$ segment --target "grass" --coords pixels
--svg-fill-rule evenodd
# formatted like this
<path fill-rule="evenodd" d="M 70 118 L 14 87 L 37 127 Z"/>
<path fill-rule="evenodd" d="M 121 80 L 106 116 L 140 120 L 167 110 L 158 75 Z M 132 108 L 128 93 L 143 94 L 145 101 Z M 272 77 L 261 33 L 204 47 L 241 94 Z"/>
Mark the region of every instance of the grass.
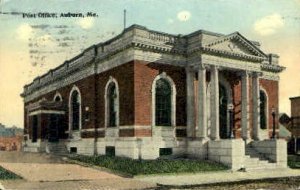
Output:
<path fill-rule="evenodd" d="M 16 179 L 21 179 L 21 177 L 13 173 L 8 171 L 5 169 L 1 167 L 0 168 L 0 180 Z"/>
<path fill-rule="evenodd" d="M 115 157 L 103 156 L 92 156 L 74 155 L 69 158 L 71 159 L 90 164 L 98 166 L 107 168 L 111 170 L 131 175 L 144 175 L 151 174 L 174 173 L 193 173 L 198 172 L 219 171 L 226 170 L 229 168 L 221 164 L 209 161 L 198 160 L 176 159 L 169 160 L 165 159 L 151 160 L 135 160 L 128 158 Z"/>
<path fill-rule="evenodd" d="M 288 166 L 291 168 L 296 169 L 300 169 L 300 155 L 288 155 Z"/>

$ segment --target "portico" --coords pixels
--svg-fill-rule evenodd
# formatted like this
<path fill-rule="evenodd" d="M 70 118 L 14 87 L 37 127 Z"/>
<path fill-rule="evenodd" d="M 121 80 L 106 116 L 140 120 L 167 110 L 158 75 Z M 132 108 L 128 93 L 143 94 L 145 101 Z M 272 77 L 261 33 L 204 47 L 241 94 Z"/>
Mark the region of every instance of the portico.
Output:
<path fill-rule="evenodd" d="M 220 140 L 220 91 L 219 86 L 226 82 L 228 85 L 228 81 L 220 81 L 219 77 L 219 73 L 226 70 L 226 68 L 220 68 L 216 66 L 204 66 L 202 65 L 198 67 L 189 67 L 186 69 L 187 95 L 187 131 L 188 137 L 195 137 L 204 139 L 209 138 L 213 140 Z M 260 121 L 259 114 L 259 73 L 254 72 L 250 74 L 249 71 L 240 70 L 235 73 L 239 74 L 241 86 L 240 91 L 241 89 L 241 138 L 247 141 L 252 140 L 260 140 L 259 119 Z M 232 105 L 232 91 L 234 87 L 229 85 L 225 86 L 227 92 L 230 92 L 230 96 L 226 98 L 231 100 L 227 103 Z M 253 113 L 252 121 L 253 131 L 251 136 L 250 125 L 250 111 L 249 109 L 251 103 L 253 107 Z M 249 88 L 250 78 L 252 81 L 252 102 L 250 102 Z M 208 126 L 210 126 L 210 133 L 208 133 Z M 208 80 L 207 74 L 210 76 L 210 80 Z M 227 121 L 226 127 L 230 127 Z M 198 77 L 197 81 L 195 78 L 196 74 Z M 228 114 L 226 119 L 229 121 Z M 222 80 L 226 80 L 223 76 Z M 210 94 L 209 98 L 207 98 L 208 94 Z M 230 138 L 229 133 L 227 138 Z M 197 85 L 197 88 L 194 86 Z"/>

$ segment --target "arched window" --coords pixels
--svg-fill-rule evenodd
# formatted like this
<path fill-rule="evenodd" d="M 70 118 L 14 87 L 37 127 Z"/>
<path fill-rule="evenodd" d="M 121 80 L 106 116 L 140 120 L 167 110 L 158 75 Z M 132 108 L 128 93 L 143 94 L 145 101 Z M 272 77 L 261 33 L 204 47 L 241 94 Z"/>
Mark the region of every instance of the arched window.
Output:
<path fill-rule="evenodd" d="M 62 98 L 61 94 L 57 92 L 54 97 L 53 100 L 53 101 L 58 102 L 62 101 Z"/>
<path fill-rule="evenodd" d="M 56 96 L 54 100 L 55 102 L 59 102 L 62 101 L 60 97 L 58 96 Z"/>
<path fill-rule="evenodd" d="M 117 99 L 116 88 L 115 83 L 111 82 L 108 88 L 108 122 L 109 120 L 108 126 L 110 127 L 114 127 L 116 126 L 116 122 L 117 104 L 116 97 Z"/>
<path fill-rule="evenodd" d="M 115 127 L 119 125 L 119 90 L 117 81 L 112 77 L 110 77 L 110 78 L 106 85 L 105 92 L 105 126 L 108 127 Z"/>
<path fill-rule="evenodd" d="M 260 90 L 260 128 L 262 129 L 266 129 L 267 127 L 267 97 L 264 91 L 262 90 Z"/>
<path fill-rule="evenodd" d="M 155 92 L 155 125 L 160 126 L 171 126 L 172 124 L 171 119 L 171 113 L 172 109 L 171 102 L 171 86 L 169 82 L 165 79 L 162 78 L 156 81 Z"/>
<path fill-rule="evenodd" d="M 71 129 L 74 130 L 79 130 L 81 125 L 81 115 L 80 111 L 81 107 L 81 101 L 80 96 L 77 90 L 74 90 L 71 94 L 70 109 Z"/>

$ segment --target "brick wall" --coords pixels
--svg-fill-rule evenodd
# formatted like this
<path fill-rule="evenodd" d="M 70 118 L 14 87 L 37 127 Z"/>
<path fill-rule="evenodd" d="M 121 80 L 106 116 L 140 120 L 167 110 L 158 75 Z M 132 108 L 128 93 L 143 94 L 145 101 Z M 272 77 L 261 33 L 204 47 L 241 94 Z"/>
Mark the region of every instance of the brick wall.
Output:
<path fill-rule="evenodd" d="M 260 79 L 260 84 L 262 88 L 266 91 L 268 99 L 268 121 L 269 136 L 271 137 L 272 133 L 273 124 L 272 113 L 272 108 L 274 108 L 276 109 L 276 113 L 275 122 L 276 129 L 278 129 L 278 125 L 279 117 L 278 118 L 279 112 L 279 85 L 278 81 L 267 80 L 265 79 Z"/>
<path fill-rule="evenodd" d="M 156 76 L 163 72 L 164 72 L 171 77 L 175 84 L 177 93 L 176 98 L 176 126 L 186 126 L 186 79 L 185 72 L 184 68 L 154 63 L 149 63 L 142 61 L 135 61 L 134 69 L 134 73 L 135 105 L 135 125 L 152 125 L 152 94 L 151 92 L 152 88 L 152 84 Z"/>
<path fill-rule="evenodd" d="M 186 126 L 186 76 L 184 68 L 168 65 L 160 64 L 152 62 L 151 63 L 137 60 L 127 63 L 94 76 L 90 76 L 67 86 L 44 95 L 35 99 L 25 104 L 25 106 L 32 102 L 45 98 L 52 101 L 57 91 L 61 94 L 66 113 L 65 118 L 66 123 L 65 130 L 68 130 L 68 108 L 70 92 L 75 84 L 79 89 L 81 94 L 82 122 L 82 129 L 100 128 L 104 128 L 105 122 L 105 87 L 111 76 L 117 80 L 119 88 L 119 99 L 120 113 L 119 117 L 120 129 L 120 136 L 151 136 L 151 129 L 122 129 L 122 126 L 130 126 L 135 125 L 148 126 L 152 126 L 152 84 L 156 76 L 163 72 L 170 76 L 174 82 L 176 87 L 176 126 Z M 241 132 L 241 83 L 239 75 L 233 72 L 225 71 L 224 76 L 231 86 L 232 94 L 234 99 L 235 129 L 236 136 L 240 138 Z M 266 90 L 269 102 L 268 104 L 269 124 L 271 130 L 272 122 L 271 111 L 272 107 L 278 108 L 278 82 L 264 79 L 260 79 L 260 85 Z M 252 87 L 251 78 L 249 78 L 249 97 L 250 125 L 252 128 Z M 91 138 L 95 137 L 95 131 L 81 133 L 83 138 Z M 27 123 L 33 122 L 27 120 L 26 115 L 24 118 L 25 129 L 31 134 L 31 130 Z M 185 129 L 176 131 L 178 136 L 185 136 Z M 104 137 L 104 132 L 98 132 L 97 137 Z M 44 136 L 40 130 L 37 134 Z M 89 107 L 89 111 L 85 111 L 85 107 Z M 84 120 L 88 114 L 89 120 Z M 209 72 L 207 78 L 209 79 Z"/>
<path fill-rule="evenodd" d="M 104 126 L 105 101 L 104 100 L 105 86 L 108 81 L 110 76 L 114 77 L 117 81 L 119 86 L 120 108 L 120 125 L 134 125 L 134 114 L 133 81 L 133 62 L 130 62 L 97 75 L 91 76 L 64 87 L 51 92 L 41 96 L 29 102 L 25 103 L 25 107 L 26 106 L 43 98 L 45 98 L 50 101 L 52 100 L 57 92 L 61 94 L 63 101 L 63 106 L 66 112 L 65 117 L 66 124 L 64 124 L 66 130 L 68 129 L 69 117 L 69 97 L 73 86 L 76 85 L 80 91 L 81 99 L 82 125 L 82 129 L 90 129 L 95 127 L 99 128 L 103 128 Z M 24 125 L 25 131 L 30 134 L 31 139 L 31 120 L 28 127 L 26 113 L 25 111 L 24 121 Z M 94 132 L 86 132 L 81 136 L 84 138 L 89 138 L 94 137 Z M 39 125 L 46 125 L 45 119 L 39 118 Z M 39 126 L 38 137 L 44 136 L 41 131 Z M 98 132 L 98 137 L 103 137 L 103 133 Z M 87 107 L 89 107 L 89 111 L 84 110 Z M 85 120 L 87 114 L 89 119 Z"/>
<path fill-rule="evenodd" d="M 291 117 L 300 117 L 300 97 L 296 97 L 294 98 L 290 98 L 291 102 Z"/>
<path fill-rule="evenodd" d="M 134 107 L 135 117 L 134 121 L 135 125 L 141 125 L 152 126 L 152 84 L 156 76 L 164 72 L 171 77 L 175 84 L 176 88 L 176 126 L 186 126 L 186 79 L 185 72 L 184 68 L 173 66 L 160 64 L 151 62 L 151 63 L 138 60 L 135 60 L 134 65 Z M 151 130 L 140 130 L 135 132 L 135 135 L 140 136 L 151 136 Z M 181 130 L 179 133 L 180 136 L 184 136 L 186 134 L 181 134 Z"/>

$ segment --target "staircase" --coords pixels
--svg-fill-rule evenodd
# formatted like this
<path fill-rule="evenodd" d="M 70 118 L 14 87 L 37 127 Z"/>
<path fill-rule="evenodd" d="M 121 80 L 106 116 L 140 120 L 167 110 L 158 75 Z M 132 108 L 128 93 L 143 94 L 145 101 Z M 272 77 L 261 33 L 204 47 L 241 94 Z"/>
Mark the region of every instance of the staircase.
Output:
<path fill-rule="evenodd" d="M 51 154 L 58 155 L 65 155 L 69 154 L 69 153 L 65 144 L 61 143 L 50 143 L 50 141 L 47 145 L 48 150 L 47 152 Z"/>
<path fill-rule="evenodd" d="M 245 168 L 247 171 L 252 170 L 258 170 L 269 169 L 273 169 L 277 168 L 277 167 L 276 163 L 272 163 L 265 155 L 260 153 L 255 149 L 250 145 L 252 144 L 247 144 L 246 146 L 245 153 L 246 151 L 245 160 Z"/>

